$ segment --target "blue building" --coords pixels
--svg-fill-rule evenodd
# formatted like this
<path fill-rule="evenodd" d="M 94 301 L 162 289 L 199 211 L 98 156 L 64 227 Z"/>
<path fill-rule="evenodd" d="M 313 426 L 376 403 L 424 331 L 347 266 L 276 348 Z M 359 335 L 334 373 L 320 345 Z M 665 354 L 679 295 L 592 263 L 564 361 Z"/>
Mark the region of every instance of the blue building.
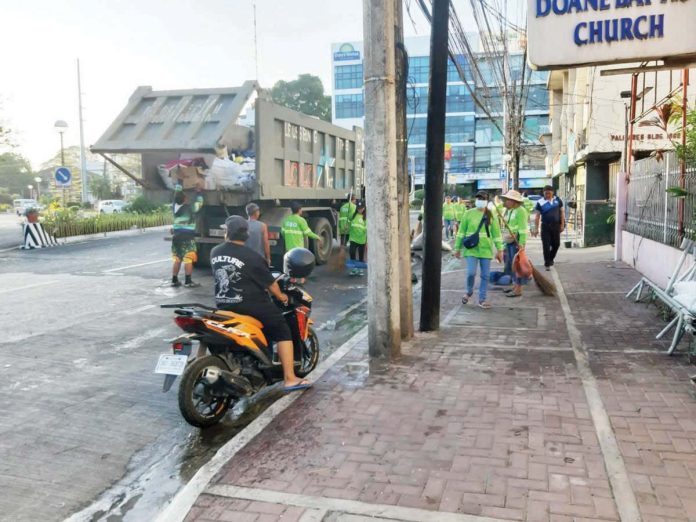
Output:
<path fill-rule="evenodd" d="M 502 134 L 487 115 L 476 106 L 466 85 L 462 82 L 454 63 L 450 62 L 448 73 L 446 129 L 446 143 L 451 145 L 452 156 L 446 167 L 450 183 L 476 183 L 475 189 L 501 189 L 501 172 L 503 168 L 504 145 Z M 425 152 L 429 65 L 429 36 L 406 38 L 406 45 L 409 55 L 408 116 L 408 154 L 413 160 L 417 185 L 423 184 L 425 169 Z M 332 46 L 333 100 L 333 123 L 347 127 L 364 126 L 363 55 L 362 42 L 337 43 Z M 535 154 L 523 153 L 520 174 L 520 187 L 526 189 L 542 188 L 546 183 L 544 159 L 545 151 L 540 145 L 539 136 L 548 132 L 549 118 L 549 97 L 546 85 L 548 73 L 532 72 L 523 135 L 525 146 L 522 151 L 535 150 Z M 503 103 L 491 67 L 482 54 L 477 63 L 487 86 L 494 117 L 503 128 Z M 523 54 L 521 50 L 511 56 L 511 69 L 519 78 L 523 70 Z M 461 56 L 461 64 L 465 72 L 471 71 L 471 64 Z M 482 85 L 478 85 L 477 89 L 483 94 Z"/>

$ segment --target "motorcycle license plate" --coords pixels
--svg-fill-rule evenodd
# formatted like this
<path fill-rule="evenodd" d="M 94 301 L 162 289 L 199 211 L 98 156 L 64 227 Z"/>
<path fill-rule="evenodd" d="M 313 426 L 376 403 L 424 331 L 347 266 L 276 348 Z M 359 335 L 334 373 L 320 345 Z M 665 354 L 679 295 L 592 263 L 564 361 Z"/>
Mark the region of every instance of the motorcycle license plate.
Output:
<path fill-rule="evenodd" d="M 189 357 L 185 355 L 161 354 L 154 373 L 172 375 L 181 375 L 184 371 Z"/>

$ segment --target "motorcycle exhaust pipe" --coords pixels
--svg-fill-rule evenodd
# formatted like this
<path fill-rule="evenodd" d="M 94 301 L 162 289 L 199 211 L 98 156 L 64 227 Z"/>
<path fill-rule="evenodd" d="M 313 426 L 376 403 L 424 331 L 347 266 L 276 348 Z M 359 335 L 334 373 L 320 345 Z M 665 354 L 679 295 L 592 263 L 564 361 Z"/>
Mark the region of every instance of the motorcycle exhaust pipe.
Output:
<path fill-rule="evenodd" d="M 239 376 L 227 371 L 216 368 L 207 368 L 202 376 L 206 380 L 208 384 L 230 395 L 239 396 L 249 396 L 253 394 L 253 388 L 251 384 L 246 378 Z"/>

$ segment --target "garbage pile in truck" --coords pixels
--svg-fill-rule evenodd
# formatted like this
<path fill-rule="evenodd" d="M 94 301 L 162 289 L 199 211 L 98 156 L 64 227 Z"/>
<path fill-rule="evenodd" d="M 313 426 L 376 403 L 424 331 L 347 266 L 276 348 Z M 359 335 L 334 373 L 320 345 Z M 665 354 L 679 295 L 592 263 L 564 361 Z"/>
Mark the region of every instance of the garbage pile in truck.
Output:
<path fill-rule="evenodd" d="M 158 171 L 161 178 L 166 187 L 173 190 L 179 180 L 184 189 L 192 189 L 201 186 L 206 190 L 223 190 L 247 192 L 253 191 L 256 181 L 256 161 L 253 151 L 237 151 L 230 154 L 226 147 L 215 148 L 215 155 L 208 155 L 176 159 L 158 166 Z"/>

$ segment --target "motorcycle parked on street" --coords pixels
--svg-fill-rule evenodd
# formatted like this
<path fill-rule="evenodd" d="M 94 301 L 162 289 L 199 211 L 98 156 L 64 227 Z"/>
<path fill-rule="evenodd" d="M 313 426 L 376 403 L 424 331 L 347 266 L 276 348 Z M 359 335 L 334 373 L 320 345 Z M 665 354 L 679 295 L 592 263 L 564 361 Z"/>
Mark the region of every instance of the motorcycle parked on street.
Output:
<path fill-rule="evenodd" d="M 195 303 L 185 304 L 161 305 L 174 310 L 174 321 L 185 333 L 171 340 L 172 354 L 161 354 L 155 373 L 165 374 L 163 391 L 168 392 L 177 377 L 181 376 L 178 393 L 178 403 L 182 415 L 187 422 L 196 427 L 205 428 L 218 423 L 235 403 L 283 380 L 283 371 L 275 346 L 267 341 L 262 331 L 263 325 L 255 318 Z M 315 265 L 294 271 L 286 266 L 284 274 L 274 274 L 282 292 L 289 297 L 287 305 L 274 301 L 281 309 L 292 334 L 294 349 L 295 374 L 303 378 L 316 367 L 319 357 L 319 343 L 311 318 L 312 297 L 301 287 L 302 278 L 307 277 Z M 192 355 L 194 342 L 198 343 L 197 352 Z"/>

